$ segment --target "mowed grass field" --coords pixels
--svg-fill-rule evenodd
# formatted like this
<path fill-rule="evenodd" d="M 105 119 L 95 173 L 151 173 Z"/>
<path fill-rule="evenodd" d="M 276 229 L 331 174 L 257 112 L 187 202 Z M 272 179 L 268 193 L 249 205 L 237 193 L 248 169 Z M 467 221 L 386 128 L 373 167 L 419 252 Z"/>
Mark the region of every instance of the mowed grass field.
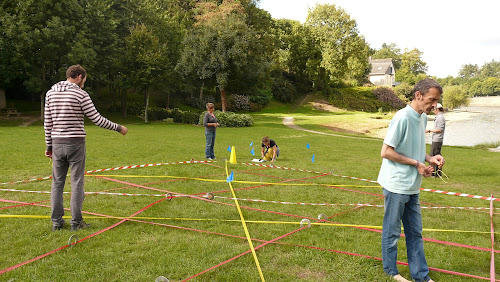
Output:
<path fill-rule="evenodd" d="M 122 121 L 130 130 L 126 136 L 91 125 L 87 125 L 87 170 L 147 164 L 164 164 L 139 168 L 96 172 L 86 177 L 85 192 L 129 193 L 142 195 L 126 196 L 106 194 L 88 194 L 84 202 L 85 220 L 91 224 L 91 228 L 72 233 L 67 225 L 64 230 L 52 233 L 50 218 L 50 194 L 0 191 L 0 272 L 0 281 L 152 281 L 161 275 L 173 282 L 192 278 L 196 281 L 260 281 L 259 272 L 253 254 L 246 254 L 226 262 L 250 249 L 229 185 L 225 180 L 228 172 L 234 172 L 233 187 L 244 217 L 249 231 L 264 278 L 269 281 L 392 281 L 383 273 L 380 248 L 380 231 L 383 215 L 382 189 L 375 183 L 337 176 L 342 175 L 376 181 L 381 162 L 380 153 L 382 141 L 319 135 L 286 128 L 281 122 L 282 112 L 255 115 L 255 125 L 249 128 L 218 128 L 215 148 L 216 162 L 172 164 L 177 161 L 204 160 L 204 128 L 190 125 L 159 123 L 145 124 Z M 489 208 L 490 201 L 421 191 L 422 207 L 445 207 L 436 209 L 422 208 L 424 237 L 435 240 L 424 242 L 429 267 L 484 277 L 490 276 L 491 241 L 489 209 L 459 209 L 451 207 Z M 447 162 L 444 171 L 448 176 L 447 183 L 435 178 L 424 179 L 421 187 L 483 196 L 500 195 L 500 155 L 482 149 L 446 147 L 442 150 Z M 24 127 L 0 127 L 0 183 L 51 176 L 51 162 L 44 155 L 45 146 L 43 128 L 39 125 Z M 254 158 L 250 152 L 253 147 L 259 158 L 261 138 L 267 135 L 276 140 L 282 152 L 275 166 L 313 171 L 301 171 L 242 164 Z M 11 189 L 33 191 L 50 191 L 50 179 L 24 183 L 0 185 L 0 189 Z M 470 281 L 478 279 L 431 270 L 431 277 L 437 281 Z M 319 214 L 326 214 L 329 225 L 314 225 L 303 229 L 299 223 L 304 217 L 315 223 Z M 226 164 L 225 159 L 229 159 L 228 146 L 235 146 L 238 164 Z M 406 262 L 405 238 L 399 241 L 399 261 Z M 500 221 L 498 213 L 499 202 L 494 202 L 493 224 L 498 228 Z M 170 199 L 149 195 L 169 193 L 173 195 L 191 195 Z M 65 247 L 74 233 L 80 242 L 72 247 Z M 49 255 L 11 270 L 9 268 L 45 254 Z M 399 270 L 404 277 L 410 278 L 408 266 L 400 265 Z M 494 249 L 500 249 L 499 234 L 495 234 Z M 202 197 L 209 192 L 216 196 L 211 202 Z M 65 207 L 69 208 L 69 194 L 65 194 Z M 495 263 L 500 264 L 500 255 L 495 253 Z M 324 204 L 330 205 L 303 205 L 293 203 Z M 350 204 L 370 204 L 376 206 L 359 206 Z M 264 200 L 268 202 L 248 201 L 243 199 Z M 336 226 L 335 222 L 354 226 Z M 481 247 L 482 251 L 467 246 Z M 70 191 L 69 180 L 65 190 Z"/>

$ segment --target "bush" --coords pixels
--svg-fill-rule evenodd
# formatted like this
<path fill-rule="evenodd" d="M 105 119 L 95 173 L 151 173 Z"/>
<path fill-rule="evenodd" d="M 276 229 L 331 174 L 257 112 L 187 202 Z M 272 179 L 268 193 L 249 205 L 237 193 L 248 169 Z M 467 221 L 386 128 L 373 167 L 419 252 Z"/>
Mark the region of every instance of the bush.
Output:
<path fill-rule="evenodd" d="M 177 108 L 172 109 L 168 110 L 164 108 L 155 107 L 148 110 L 148 117 L 149 121 L 162 120 L 169 118 L 173 119 L 173 121 L 177 123 L 194 124 L 198 124 L 199 113 L 190 111 L 183 111 Z M 138 117 L 144 118 L 144 109 Z"/>
<path fill-rule="evenodd" d="M 401 99 L 397 97 L 392 89 L 387 87 L 378 87 L 374 89 L 373 90 L 373 94 L 374 93 L 378 101 L 379 101 L 389 106 L 388 108 L 398 110 L 406 106 L 406 105 Z"/>
<path fill-rule="evenodd" d="M 413 98 L 413 87 L 409 84 L 405 82 L 402 83 L 394 88 L 395 95 L 396 95 L 402 100 L 406 102 L 408 102 L 412 100 Z"/>
<path fill-rule="evenodd" d="M 331 104 L 337 107 L 352 110 L 372 112 L 376 112 L 378 108 L 383 107 L 383 104 L 377 100 L 375 96 L 370 87 L 353 87 L 351 88 L 335 88 L 330 91 L 329 100 Z"/>
<path fill-rule="evenodd" d="M 330 91 L 329 100 L 331 104 L 337 107 L 352 110 L 371 112 L 377 112 L 380 107 L 388 110 L 399 109 L 407 105 L 397 97 L 395 95 L 392 89 L 380 87 L 379 88 L 363 87 L 352 87 L 350 88 L 335 88 Z"/>
<path fill-rule="evenodd" d="M 235 94 L 230 94 L 229 97 L 227 105 L 229 110 L 232 111 L 241 111 L 248 112 L 250 109 L 250 100 L 247 96 L 243 95 Z"/>
<path fill-rule="evenodd" d="M 212 102 L 212 104 L 215 100 L 214 97 L 210 96 L 206 96 L 201 99 L 200 99 L 197 97 L 190 97 L 186 99 L 185 103 L 190 106 L 197 109 L 205 109 L 208 102 Z"/>
<path fill-rule="evenodd" d="M 458 86 L 454 85 L 455 86 L 445 86 L 443 90 L 443 103 L 445 107 L 448 107 L 452 109 L 459 107 L 463 105 L 467 106 L 470 102 L 470 98 L 467 94 L 463 89 L 462 86 Z"/>
<path fill-rule="evenodd" d="M 282 72 L 273 73 L 273 79 L 271 89 L 273 97 L 278 101 L 288 103 L 294 100 L 297 96 L 297 91 L 293 83 L 283 76 Z"/>
<path fill-rule="evenodd" d="M 135 103 L 128 103 L 127 106 L 127 114 L 135 116 L 139 116 L 143 113 L 144 109 L 144 105 L 141 103 L 137 103 L 137 102 Z"/>
<path fill-rule="evenodd" d="M 254 121 L 253 117 L 247 114 L 236 114 L 232 112 L 213 111 L 215 112 L 214 113 L 218 121 L 218 122 L 221 126 L 232 127 L 248 127 L 253 125 Z M 199 119 L 198 124 L 202 126 L 203 126 L 203 119 L 206 112 L 203 112 L 200 116 L 199 114 Z"/>
<path fill-rule="evenodd" d="M 150 121 L 161 120 L 165 119 L 169 117 L 167 110 L 165 108 L 153 107 L 155 108 L 150 108 L 148 111 L 148 120 Z M 142 111 L 142 115 L 141 118 L 145 117 L 144 116 L 144 111 Z"/>
<path fill-rule="evenodd" d="M 259 108 L 260 111 L 260 109 L 259 105 L 262 106 L 267 105 L 270 101 L 272 97 L 272 92 L 270 88 L 267 88 L 263 89 L 259 89 L 257 95 L 251 96 L 249 98 L 251 103 L 250 107 L 252 108 L 249 110 L 253 112 L 252 107 Z M 254 104 L 259 104 L 257 105 L 252 105 Z"/>

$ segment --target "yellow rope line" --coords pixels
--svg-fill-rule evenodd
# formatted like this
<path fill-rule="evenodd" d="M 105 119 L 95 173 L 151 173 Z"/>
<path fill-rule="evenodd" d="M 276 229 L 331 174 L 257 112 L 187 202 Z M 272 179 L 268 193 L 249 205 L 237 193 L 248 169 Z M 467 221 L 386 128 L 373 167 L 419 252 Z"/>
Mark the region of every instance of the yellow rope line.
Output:
<path fill-rule="evenodd" d="M 249 184 L 275 185 L 284 186 L 327 186 L 348 187 L 371 188 L 380 188 L 383 186 L 371 185 L 367 185 L 363 186 L 357 185 L 328 184 L 314 183 L 282 183 L 268 182 L 246 181 L 241 181 L 233 180 L 232 182 L 238 183 Z M 86 176 L 97 176 L 108 177 L 131 178 L 170 178 L 179 179 L 194 180 L 210 182 L 225 182 L 225 180 L 215 179 L 194 178 L 175 176 L 156 176 L 134 175 L 98 175 L 86 174 Z"/>
<path fill-rule="evenodd" d="M 255 261 L 258 271 L 262 281 L 265 282 L 265 280 L 258 260 L 252 241 L 246 225 L 245 220 L 238 202 L 233 188 L 231 182 L 234 181 L 233 179 L 232 181 L 228 181 L 228 183 L 236 205 L 245 233 L 248 242 Z M 226 173 L 226 177 L 230 177 L 229 176 L 227 165 L 227 161 L 226 160 L 225 167 Z M 234 151 L 234 146 L 233 149 Z"/>
<path fill-rule="evenodd" d="M 242 220 L 232 219 L 214 219 L 192 218 L 185 218 L 163 217 L 144 217 L 136 216 L 132 219 L 151 220 L 167 220 L 190 221 L 208 221 L 231 222 L 242 222 Z M 311 222 L 311 225 L 325 226 L 348 227 L 355 227 L 377 229 L 382 230 L 382 226 L 368 225 L 345 224 L 335 223 Z M 492 233 L 489 231 L 457 230 L 447 229 L 436 229 L 424 228 L 423 231 L 432 232 L 446 232 L 465 233 L 488 234 Z M 22 218 L 43 219 L 47 219 L 51 217 L 47 215 L 18 215 L 0 214 L 0 218 Z M 244 222 L 248 223 L 265 224 L 285 224 L 300 225 L 300 222 L 292 221 L 263 221 L 245 220 Z M 107 217 L 99 216 L 87 216 L 84 218 L 93 219 L 117 219 L 119 220 L 126 219 L 129 217 L 105 216 Z M 71 219 L 71 216 L 63 216 L 63 218 Z M 493 233 L 500 235 L 500 232 Z"/>

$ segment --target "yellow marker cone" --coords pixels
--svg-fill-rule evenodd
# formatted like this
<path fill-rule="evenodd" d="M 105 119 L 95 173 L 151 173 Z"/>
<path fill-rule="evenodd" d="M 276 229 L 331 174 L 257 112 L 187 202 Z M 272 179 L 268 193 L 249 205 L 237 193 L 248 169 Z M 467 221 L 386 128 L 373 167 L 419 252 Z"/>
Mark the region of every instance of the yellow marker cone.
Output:
<path fill-rule="evenodd" d="M 233 145 L 231 149 L 230 159 L 230 163 L 233 164 L 237 164 L 235 149 L 235 148 Z"/>

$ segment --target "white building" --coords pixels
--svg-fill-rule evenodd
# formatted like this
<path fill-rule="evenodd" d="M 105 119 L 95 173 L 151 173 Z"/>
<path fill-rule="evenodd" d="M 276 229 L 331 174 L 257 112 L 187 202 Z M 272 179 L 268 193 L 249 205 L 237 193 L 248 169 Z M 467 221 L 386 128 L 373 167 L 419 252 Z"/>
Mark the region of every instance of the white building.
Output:
<path fill-rule="evenodd" d="M 393 63 L 391 58 L 384 59 L 378 59 L 368 60 L 372 67 L 369 75 L 369 79 L 372 84 L 379 86 L 388 86 L 390 87 L 395 86 L 395 71 Z"/>

